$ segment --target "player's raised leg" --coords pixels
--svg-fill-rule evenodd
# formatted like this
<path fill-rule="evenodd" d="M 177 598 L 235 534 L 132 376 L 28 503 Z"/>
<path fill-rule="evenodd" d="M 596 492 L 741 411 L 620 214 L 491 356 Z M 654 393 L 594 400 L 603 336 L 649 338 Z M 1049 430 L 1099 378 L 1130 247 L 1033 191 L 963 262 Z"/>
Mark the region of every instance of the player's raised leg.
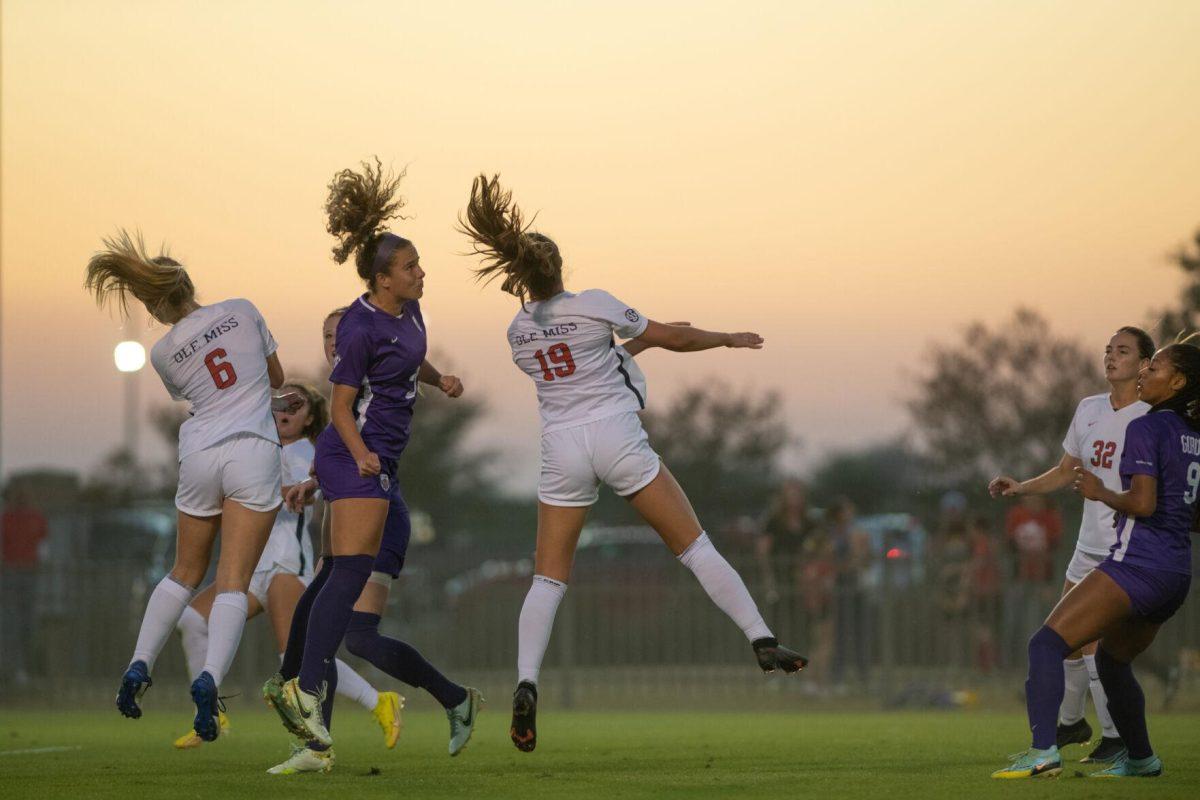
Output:
<path fill-rule="evenodd" d="M 765 673 L 778 669 L 791 674 L 806 667 L 807 658 L 781 645 L 763 620 L 758 608 L 740 576 L 716 549 L 703 530 L 687 496 L 664 464 L 654 479 L 643 488 L 628 497 L 630 503 L 656 531 L 682 564 L 691 570 L 714 603 L 741 629 L 750 643 L 760 666 Z"/>
<path fill-rule="evenodd" d="M 142 712 L 138 701 L 151 684 L 150 674 L 157 658 L 183 612 L 190 602 L 195 588 L 203 578 L 221 520 L 220 516 L 197 517 L 180 511 L 178 517 L 176 560 L 171 572 L 159 582 L 148 601 L 131 662 L 123 677 L 116 699 L 117 707 L 125 717 L 139 718 Z"/>

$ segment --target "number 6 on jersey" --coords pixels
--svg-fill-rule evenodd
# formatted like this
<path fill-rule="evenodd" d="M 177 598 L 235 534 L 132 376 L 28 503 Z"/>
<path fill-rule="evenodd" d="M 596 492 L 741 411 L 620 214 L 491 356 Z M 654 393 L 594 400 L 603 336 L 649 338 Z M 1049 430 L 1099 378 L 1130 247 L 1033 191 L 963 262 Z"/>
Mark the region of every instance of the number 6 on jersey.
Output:
<path fill-rule="evenodd" d="M 217 359 L 227 357 L 227 352 L 222 348 L 216 348 L 205 355 L 204 362 L 212 377 L 216 388 L 223 390 L 235 384 L 237 380 L 237 375 L 231 363 L 218 361 Z"/>
<path fill-rule="evenodd" d="M 544 351 L 540 349 L 533 354 L 542 370 L 543 381 L 553 381 L 556 377 L 563 378 L 570 376 L 576 371 L 576 366 L 569 347 L 566 343 L 556 343 Z"/>

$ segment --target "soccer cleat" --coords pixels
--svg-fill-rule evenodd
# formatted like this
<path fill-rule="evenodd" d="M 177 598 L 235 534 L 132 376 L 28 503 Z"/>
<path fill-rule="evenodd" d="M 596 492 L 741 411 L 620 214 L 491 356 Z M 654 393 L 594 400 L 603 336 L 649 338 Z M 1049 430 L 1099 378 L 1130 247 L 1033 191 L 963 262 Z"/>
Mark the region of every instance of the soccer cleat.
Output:
<path fill-rule="evenodd" d="M 1100 743 L 1085 758 L 1081 759 L 1081 763 L 1114 763 L 1120 756 L 1126 752 L 1126 748 L 1122 739 L 1118 737 L 1103 737 Z"/>
<path fill-rule="evenodd" d="M 1093 732 L 1090 725 L 1084 717 L 1071 724 L 1058 723 L 1056 730 L 1056 746 L 1060 749 L 1073 744 L 1089 744 Z"/>
<path fill-rule="evenodd" d="M 405 705 L 405 698 L 395 692 L 380 692 L 378 701 L 372 712 L 373 717 L 380 726 L 385 737 L 385 744 L 388 749 L 393 749 L 403 729 L 402 710 Z"/>
<path fill-rule="evenodd" d="M 1062 770 L 1062 762 L 1057 746 L 1044 750 L 1032 748 L 1010 757 L 1014 760 L 1008 767 L 993 772 L 991 777 L 995 779 L 1014 779 L 1057 776 Z"/>
<path fill-rule="evenodd" d="M 173 741 L 173 746 L 177 749 L 189 749 L 198 747 L 202 745 L 204 740 L 193 730 Z M 219 710 L 218 714 L 219 726 L 219 736 L 223 736 L 228 735 L 230 727 L 227 714 L 223 711 Z"/>
<path fill-rule="evenodd" d="M 142 715 L 142 711 L 139 705 L 140 700 L 152 683 L 146 663 L 140 659 L 131 663 L 124 674 L 116 698 L 116 704 L 120 712 L 126 717 L 136 719 Z"/>
<path fill-rule="evenodd" d="M 471 738 L 478 713 L 482 707 L 484 699 L 478 690 L 467 687 L 467 698 L 457 706 L 446 711 L 450 726 L 449 755 L 453 757 L 459 754 L 465 747 Z"/>
<path fill-rule="evenodd" d="M 1157 777 L 1163 774 L 1163 765 L 1160 759 L 1153 755 L 1144 759 L 1130 759 L 1127 752 L 1118 757 L 1110 767 L 1090 774 L 1089 778 Z"/>
<path fill-rule="evenodd" d="M 308 733 L 304 727 L 294 724 L 286 709 L 283 688 L 286 682 L 280 673 L 276 673 L 262 687 L 263 696 L 267 705 L 277 713 L 288 732 L 302 741 L 308 741 Z"/>
<path fill-rule="evenodd" d="M 325 685 L 323 681 L 316 695 L 300 688 L 297 677 L 285 682 L 283 686 L 281 712 L 287 716 L 286 726 L 300 738 L 306 740 L 314 740 L 326 746 L 332 745 L 333 740 L 325 725 L 321 708 L 325 693 Z"/>
<path fill-rule="evenodd" d="M 785 673 L 795 673 L 805 668 L 808 663 L 808 659 L 800 654 L 783 646 L 773 637 L 764 637 L 751 643 L 760 668 L 767 674 L 781 668 Z"/>
<path fill-rule="evenodd" d="M 292 749 L 292 754 L 287 760 L 267 770 L 267 774 L 278 775 L 289 775 L 306 772 L 317 772 L 328 773 L 332 770 L 335 758 L 332 750 L 320 751 L 315 751 L 303 745 L 295 745 Z"/>
<path fill-rule="evenodd" d="M 527 681 L 521 681 L 513 695 L 513 711 L 510 736 L 515 746 L 523 752 L 532 752 L 536 746 L 536 726 L 537 692 L 536 685 Z"/>
<path fill-rule="evenodd" d="M 219 732 L 219 718 L 220 710 L 216 684 L 213 678 L 207 671 L 203 671 L 193 682 L 190 689 L 192 699 L 196 706 L 196 713 L 193 726 L 194 732 L 204 741 L 215 741 Z"/>

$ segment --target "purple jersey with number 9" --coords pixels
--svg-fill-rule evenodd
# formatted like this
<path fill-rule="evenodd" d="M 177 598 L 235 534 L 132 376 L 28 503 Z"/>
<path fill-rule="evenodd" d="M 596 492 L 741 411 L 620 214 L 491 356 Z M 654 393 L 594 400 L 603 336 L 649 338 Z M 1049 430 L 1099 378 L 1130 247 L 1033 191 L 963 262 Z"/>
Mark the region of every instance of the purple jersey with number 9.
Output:
<path fill-rule="evenodd" d="M 1200 492 L 1200 435 L 1173 411 L 1161 410 L 1134 420 L 1128 425 L 1120 468 L 1123 489 L 1128 491 L 1134 475 L 1147 475 L 1157 479 L 1157 501 L 1154 513 L 1146 517 L 1120 515 L 1116 518 L 1117 540 L 1110 553 L 1113 561 L 1159 570 L 1187 574 L 1191 574 L 1191 551 L 1190 536 L 1197 497 Z"/>

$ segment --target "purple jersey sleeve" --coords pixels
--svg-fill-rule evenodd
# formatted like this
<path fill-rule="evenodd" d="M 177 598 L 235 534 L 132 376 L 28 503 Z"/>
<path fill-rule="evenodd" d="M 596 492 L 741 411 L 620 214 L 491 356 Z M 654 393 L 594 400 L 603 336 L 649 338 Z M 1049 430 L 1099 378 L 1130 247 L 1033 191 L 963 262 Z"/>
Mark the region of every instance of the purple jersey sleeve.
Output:
<path fill-rule="evenodd" d="M 1127 428 L 1124 448 L 1121 459 L 1120 468 L 1121 475 L 1146 475 L 1157 477 L 1159 470 L 1159 456 L 1156 438 L 1153 434 L 1151 417 L 1144 417 L 1132 421 Z"/>
<path fill-rule="evenodd" d="M 329 379 L 331 383 L 355 387 L 359 387 L 367 376 L 374 349 L 371 340 L 369 329 L 355 325 L 346 325 L 339 323 L 337 333 L 335 363 Z M 343 318 L 343 322 L 351 319 L 348 315 Z"/>

